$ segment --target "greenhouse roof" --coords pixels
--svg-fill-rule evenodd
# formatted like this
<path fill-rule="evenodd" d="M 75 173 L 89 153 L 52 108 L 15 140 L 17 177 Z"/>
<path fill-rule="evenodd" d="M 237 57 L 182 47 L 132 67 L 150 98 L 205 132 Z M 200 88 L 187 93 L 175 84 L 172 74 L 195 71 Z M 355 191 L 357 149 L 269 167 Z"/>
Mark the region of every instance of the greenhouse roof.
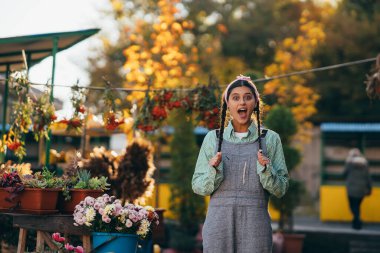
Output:
<path fill-rule="evenodd" d="M 88 29 L 84 30 L 65 32 L 38 34 L 4 38 L 0 38 L 0 73 L 5 73 L 8 65 L 11 70 L 18 70 L 23 68 L 24 63 L 22 55 L 22 50 L 26 51 L 25 52 L 29 67 L 30 67 L 47 57 L 52 55 L 54 44 L 53 40 L 58 39 L 57 52 L 64 50 L 89 37 L 97 33 L 100 29 Z"/>

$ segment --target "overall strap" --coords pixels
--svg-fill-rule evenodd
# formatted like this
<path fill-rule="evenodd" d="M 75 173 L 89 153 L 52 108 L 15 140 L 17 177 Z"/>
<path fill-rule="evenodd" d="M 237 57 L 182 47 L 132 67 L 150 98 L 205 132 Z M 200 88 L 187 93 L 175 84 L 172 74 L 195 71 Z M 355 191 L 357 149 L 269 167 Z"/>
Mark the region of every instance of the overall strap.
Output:
<path fill-rule="evenodd" d="M 261 132 L 261 137 L 260 135 L 261 140 L 261 144 L 263 153 L 264 156 L 268 157 L 267 150 L 266 140 L 265 138 L 268 131 L 268 129 L 262 129 Z"/>
<path fill-rule="evenodd" d="M 217 139 L 219 139 L 220 131 L 220 129 L 216 129 L 216 135 Z"/>

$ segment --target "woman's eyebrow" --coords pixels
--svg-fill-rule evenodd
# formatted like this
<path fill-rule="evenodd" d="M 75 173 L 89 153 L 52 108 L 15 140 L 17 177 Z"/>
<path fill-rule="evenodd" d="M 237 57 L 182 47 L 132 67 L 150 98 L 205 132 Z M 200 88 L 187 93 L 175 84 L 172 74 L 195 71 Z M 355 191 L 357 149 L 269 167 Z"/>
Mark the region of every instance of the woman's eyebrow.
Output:
<path fill-rule="evenodd" d="M 248 93 L 241 94 L 244 95 L 254 95 L 250 92 L 246 92 Z M 234 92 L 236 93 L 232 93 L 231 96 L 234 95 L 240 95 L 240 93 Z"/>

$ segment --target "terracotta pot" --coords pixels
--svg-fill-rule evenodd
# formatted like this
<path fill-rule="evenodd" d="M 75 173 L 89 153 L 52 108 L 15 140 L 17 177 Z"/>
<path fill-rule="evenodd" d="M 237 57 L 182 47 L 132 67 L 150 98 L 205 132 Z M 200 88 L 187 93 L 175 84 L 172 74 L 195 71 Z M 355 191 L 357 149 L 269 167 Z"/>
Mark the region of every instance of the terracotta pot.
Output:
<path fill-rule="evenodd" d="M 302 253 L 303 244 L 305 236 L 304 234 L 288 234 L 284 233 L 283 236 L 284 236 L 283 253 Z"/>
<path fill-rule="evenodd" d="M 56 207 L 58 198 L 58 194 L 60 191 L 60 189 L 51 189 L 29 188 L 25 188 L 22 192 L 22 196 L 20 201 L 21 207 L 19 208 L 23 209 L 38 210 L 56 210 Z"/>
<path fill-rule="evenodd" d="M 19 201 L 21 196 L 21 193 L 14 196 L 13 201 L 10 201 L 9 198 L 11 195 L 11 193 L 8 193 L 4 188 L 0 188 L 0 209 L 2 210 L 6 210 L 10 208 L 15 207 Z"/>
<path fill-rule="evenodd" d="M 58 198 L 58 194 L 61 189 L 52 189 L 30 188 L 25 188 L 23 191 L 19 192 L 12 202 L 6 201 L 5 198 L 11 195 L 3 189 L 0 190 L 0 207 L 2 210 L 6 210 L 10 208 L 15 208 L 11 211 L 18 212 L 39 214 L 43 214 L 54 213 L 58 211 L 56 208 Z"/>
<path fill-rule="evenodd" d="M 71 189 L 70 192 L 71 199 L 69 201 L 65 201 L 63 196 L 64 195 L 60 194 L 58 206 L 60 212 L 65 213 L 73 213 L 75 209 L 75 206 L 78 204 L 88 196 L 95 198 L 96 198 L 103 195 L 103 191 L 101 190 L 81 189 Z"/>

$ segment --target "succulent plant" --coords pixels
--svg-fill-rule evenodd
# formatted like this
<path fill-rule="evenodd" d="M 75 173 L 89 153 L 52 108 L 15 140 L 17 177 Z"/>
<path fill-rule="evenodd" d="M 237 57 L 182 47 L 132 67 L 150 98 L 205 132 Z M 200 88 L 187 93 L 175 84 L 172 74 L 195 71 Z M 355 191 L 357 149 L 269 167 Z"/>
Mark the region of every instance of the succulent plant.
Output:
<path fill-rule="evenodd" d="M 32 175 L 24 175 L 22 178 L 23 183 L 25 187 L 34 188 L 62 188 L 64 184 L 63 179 L 55 176 L 55 173 L 50 171 L 45 167 L 44 167 L 42 171 L 43 172 L 37 172 Z"/>

